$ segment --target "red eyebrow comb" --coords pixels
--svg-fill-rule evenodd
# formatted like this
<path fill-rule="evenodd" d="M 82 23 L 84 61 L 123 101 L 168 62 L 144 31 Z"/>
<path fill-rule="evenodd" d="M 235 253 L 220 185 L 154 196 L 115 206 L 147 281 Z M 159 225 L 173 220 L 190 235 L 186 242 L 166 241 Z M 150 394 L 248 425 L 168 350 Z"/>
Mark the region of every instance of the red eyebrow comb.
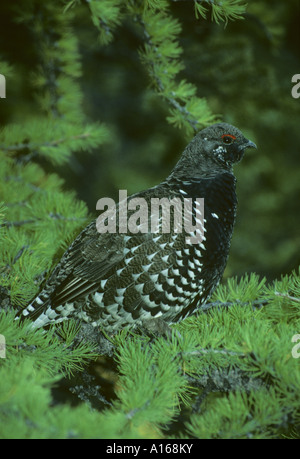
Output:
<path fill-rule="evenodd" d="M 227 137 L 229 137 L 235 140 L 237 138 L 233 135 L 229 134 L 224 134 L 220 137 L 222 138 Z"/>

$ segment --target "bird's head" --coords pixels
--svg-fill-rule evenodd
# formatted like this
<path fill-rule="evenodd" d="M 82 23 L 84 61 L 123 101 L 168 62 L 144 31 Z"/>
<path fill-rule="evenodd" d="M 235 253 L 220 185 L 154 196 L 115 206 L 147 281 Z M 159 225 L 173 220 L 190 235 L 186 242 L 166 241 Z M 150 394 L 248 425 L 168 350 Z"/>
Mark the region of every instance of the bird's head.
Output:
<path fill-rule="evenodd" d="M 224 166 L 231 167 L 233 164 L 238 162 L 242 159 L 245 149 L 250 147 L 257 148 L 253 142 L 244 137 L 244 136 L 238 128 L 226 123 L 218 123 L 202 130 L 196 137 L 198 137 L 202 146 L 203 156 L 215 163 Z"/>
<path fill-rule="evenodd" d="M 242 158 L 246 148 L 257 148 L 255 144 L 246 138 L 238 128 L 226 123 L 217 123 L 202 130 L 198 133 L 186 148 L 179 162 L 174 169 L 178 172 L 181 168 L 184 174 L 195 176 L 213 175 L 226 171 L 231 171 L 233 164 L 239 162 Z"/>

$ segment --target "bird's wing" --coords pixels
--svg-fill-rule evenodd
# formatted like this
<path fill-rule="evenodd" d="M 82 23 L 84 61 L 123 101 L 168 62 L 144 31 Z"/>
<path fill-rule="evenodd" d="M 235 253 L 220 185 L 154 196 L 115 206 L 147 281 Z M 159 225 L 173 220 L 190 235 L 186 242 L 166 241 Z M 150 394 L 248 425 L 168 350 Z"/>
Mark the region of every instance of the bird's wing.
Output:
<path fill-rule="evenodd" d="M 134 262 L 136 269 L 142 270 L 142 264 L 150 263 L 144 258 L 153 252 L 160 253 L 171 252 L 175 250 L 165 244 L 160 245 L 153 242 L 157 235 L 151 232 L 134 234 L 130 233 L 125 234 L 119 233 L 118 227 L 116 233 L 97 233 L 96 222 L 94 221 L 84 229 L 70 246 L 53 272 L 45 288 L 48 290 L 51 303 L 52 306 L 56 307 L 64 303 L 73 301 L 94 291 L 99 287 L 101 280 L 106 279 L 115 273 L 115 271 L 124 265 L 125 258 L 134 258 Z M 147 193 L 151 192 L 151 196 L 161 197 L 161 190 L 159 186 L 145 192 Z M 161 242 L 167 242 L 169 236 L 165 233 L 162 237 Z M 131 197 L 145 197 L 144 191 L 140 193 Z M 168 262 L 171 264 L 174 257 L 171 257 Z M 159 262 L 154 264 L 159 270 Z M 139 248 L 136 253 L 135 248 Z M 165 263 L 161 263 L 163 267 Z"/>
<path fill-rule="evenodd" d="M 66 302 L 71 302 L 95 290 L 99 284 L 102 278 L 124 258 L 124 253 L 125 243 L 123 235 L 106 233 L 102 234 L 97 233 L 95 222 L 92 222 L 75 240 L 64 255 L 52 274 L 49 280 L 48 285 L 50 289 L 51 305 L 56 306 Z M 53 283 L 54 288 L 50 288 Z"/>

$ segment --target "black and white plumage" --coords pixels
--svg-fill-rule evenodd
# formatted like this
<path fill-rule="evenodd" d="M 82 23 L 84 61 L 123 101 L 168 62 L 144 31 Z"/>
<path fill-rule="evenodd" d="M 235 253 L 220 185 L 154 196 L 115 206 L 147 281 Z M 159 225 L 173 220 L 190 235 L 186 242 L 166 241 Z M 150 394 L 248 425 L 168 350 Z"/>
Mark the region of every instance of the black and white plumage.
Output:
<path fill-rule="evenodd" d="M 192 198 L 194 204 L 192 209 L 194 222 L 201 217 L 204 224 L 202 240 L 197 244 L 187 244 L 187 232 L 176 233 L 171 229 L 169 233 L 106 233 L 100 234 L 97 230 L 95 221 L 88 225 L 71 244 L 54 270 L 42 291 L 20 314 L 22 318 L 31 318 L 36 328 L 72 317 L 80 318 L 97 326 L 101 326 L 109 333 L 117 331 L 126 326 L 142 325 L 145 320 L 159 317 L 169 324 L 177 322 L 198 310 L 206 302 L 221 279 L 227 261 L 236 213 L 236 180 L 232 171 L 233 164 L 240 161 L 246 148 L 256 146 L 235 127 L 225 123 L 218 123 L 200 131 L 185 149 L 179 161 L 168 178 L 159 185 L 129 197 L 128 201 L 135 197 L 143 198 L 148 202 L 153 198 Z M 204 220 L 195 204 L 197 198 L 204 198 Z"/>

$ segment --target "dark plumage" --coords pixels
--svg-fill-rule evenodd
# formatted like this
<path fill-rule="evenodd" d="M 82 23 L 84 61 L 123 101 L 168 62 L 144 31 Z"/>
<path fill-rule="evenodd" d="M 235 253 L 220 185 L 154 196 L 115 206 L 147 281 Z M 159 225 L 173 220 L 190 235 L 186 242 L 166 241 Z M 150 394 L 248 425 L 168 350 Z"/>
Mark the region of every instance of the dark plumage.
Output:
<path fill-rule="evenodd" d="M 168 178 L 157 186 L 129 197 L 128 202 L 133 198 L 144 198 L 148 204 L 152 198 L 193 198 L 193 223 L 201 223 L 202 216 L 196 209 L 196 198 L 204 198 L 204 232 L 198 244 L 189 244 L 186 239 L 188 235 L 184 230 L 177 234 L 173 228 L 167 233 L 121 233 L 117 230 L 115 234 L 97 232 L 95 221 L 88 225 L 72 243 L 51 275 L 43 290 L 21 314 L 22 318 L 31 317 L 34 327 L 42 327 L 51 322 L 58 322 L 73 316 L 103 327 L 108 332 L 118 331 L 121 327 L 140 325 L 147 319 L 159 317 L 168 323 L 174 323 L 193 313 L 205 303 L 221 279 L 226 265 L 235 218 L 237 201 L 235 188 L 236 180 L 232 171 L 232 165 L 241 160 L 246 147 L 256 147 L 254 143 L 246 139 L 237 128 L 225 123 L 218 123 L 200 131 L 186 148 L 177 164 Z"/>

